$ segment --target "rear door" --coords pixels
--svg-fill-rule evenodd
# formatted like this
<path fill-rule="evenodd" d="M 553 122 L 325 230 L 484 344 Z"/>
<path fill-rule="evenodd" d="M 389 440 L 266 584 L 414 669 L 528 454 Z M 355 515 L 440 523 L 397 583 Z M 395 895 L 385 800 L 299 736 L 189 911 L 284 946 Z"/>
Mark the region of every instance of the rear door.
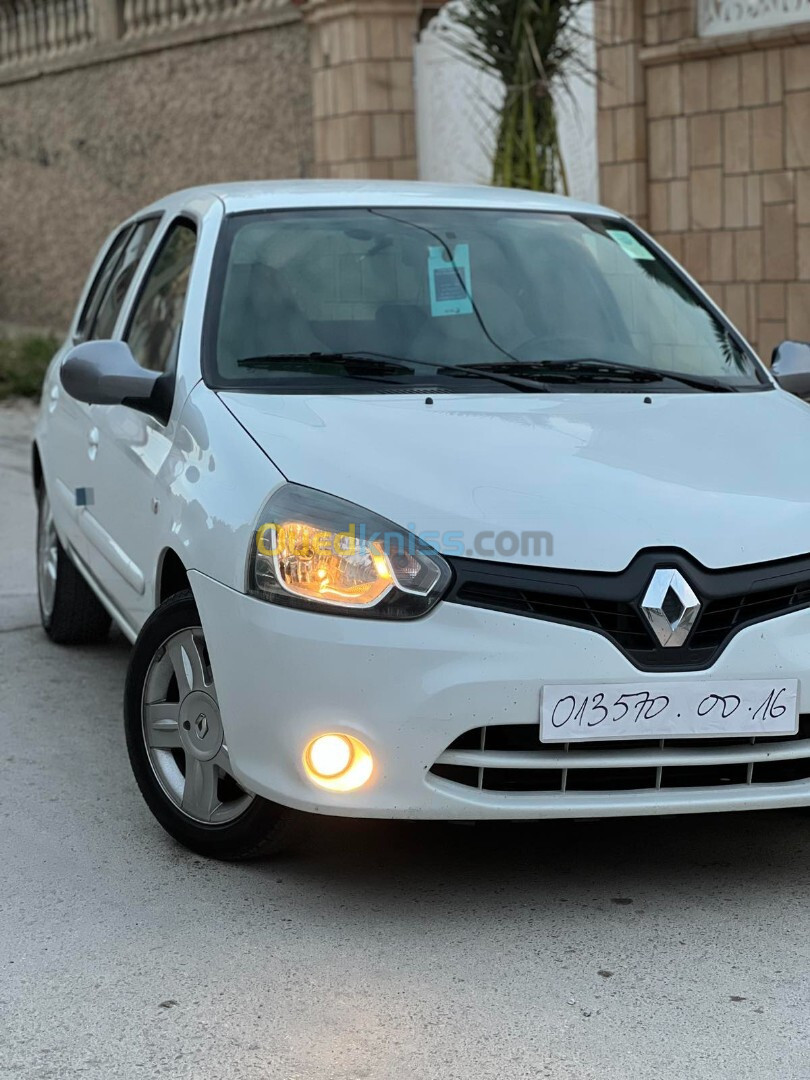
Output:
<path fill-rule="evenodd" d="M 84 561 L 87 556 L 87 545 L 79 524 L 81 508 L 92 495 L 90 474 L 97 447 L 93 423 L 89 406 L 71 397 L 64 389 L 58 376 L 51 382 L 46 403 L 48 419 L 43 431 L 41 446 L 46 485 L 60 538 Z M 71 336 L 66 341 L 56 359 L 57 365 L 72 346 L 90 338 L 98 309 L 103 301 L 134 226 L 128 223 L 111 236 L 100 254 Z"/>

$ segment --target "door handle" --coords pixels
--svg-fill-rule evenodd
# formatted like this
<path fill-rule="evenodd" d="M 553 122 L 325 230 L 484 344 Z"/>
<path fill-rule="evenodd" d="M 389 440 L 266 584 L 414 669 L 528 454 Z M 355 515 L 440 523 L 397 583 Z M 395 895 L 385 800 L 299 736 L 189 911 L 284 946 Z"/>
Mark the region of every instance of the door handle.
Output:
<path fill-rule="evenodd" d="M 88 434 L 88 453 L 91 460 L 95 460 L 97 454 L 99 442 L 99 431 L 97 427 L 93 427 Z"/>

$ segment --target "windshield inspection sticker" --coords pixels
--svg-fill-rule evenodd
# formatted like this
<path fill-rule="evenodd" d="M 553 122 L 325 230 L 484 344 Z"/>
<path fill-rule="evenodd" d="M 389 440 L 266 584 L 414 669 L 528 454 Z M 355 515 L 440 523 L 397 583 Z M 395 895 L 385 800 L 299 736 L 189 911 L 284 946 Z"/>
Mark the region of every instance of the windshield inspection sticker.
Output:
<path fill-rule="evenodd" d="M 614 230 L 608 229 L 607 232 L 623 250 L 627 255 L 635 260 L 654 260 L 654 254 L 643 246 L 631 233 L 623 230 Z"/>
<path fill-rule="evenodd" d="M 448 258 L 445 249 L 433 246 L 429 247 L 428 267 L 431 307 L 432 316 L 443 316 L 472 314 L 469 244 L 459 244 L 454 248 L 452 260 Z"/>

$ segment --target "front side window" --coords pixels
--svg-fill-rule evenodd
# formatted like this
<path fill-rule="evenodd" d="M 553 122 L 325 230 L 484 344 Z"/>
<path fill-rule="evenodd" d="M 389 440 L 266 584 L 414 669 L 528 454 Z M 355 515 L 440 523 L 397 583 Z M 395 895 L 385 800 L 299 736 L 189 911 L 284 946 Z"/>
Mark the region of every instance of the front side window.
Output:
<path fill-rule="evenodd" d="M 493 391 L 485 377 L 553 383 L 555 389 L 613 389 L 617 382 L 635 382 L 644 390 L 755 389 L 770 385 L 754 357 L 690 286 L 626 224 L 616 219 L 546 212 L 475 209 L 355 208 L 253 213 L 226 218 L 218 250 L 209 303 L 205 372 L 210 385 L 238 388 L 355 391 L 362 376 L 374 381 L 419 382 Z"/>
<path fill-rule="evenodd" d="M 128 238 L 109 281 L 109 284 L 100 302 L 89 336 L 94 339 L 107 339 L 111 336 L 127 292 L 141 259 L 156 229 L 159 218 L 148 218 L 135 225 Z"/>
<path fill-rule="evenodd" d="M 119 231 L 110 245 L 93 282 L 84 304 L 77 326 L 76 337 L 82 339 L 86 338 L 100 303 L 103 298 L 112 275 L 118 263 L 123 248 L 132 230 L 132 225 L 127 225 Z"/>
<path fill-rule="evenodd" d="M 126 339 L 137 361 L 147 369 L 164 372 L 173 370 L 177 354 L 189 279 L 196 243 L 196 230 L 189 222 L 181 221 L 171 226 L 154 261 L 145 278 L 130 322 Z"/>

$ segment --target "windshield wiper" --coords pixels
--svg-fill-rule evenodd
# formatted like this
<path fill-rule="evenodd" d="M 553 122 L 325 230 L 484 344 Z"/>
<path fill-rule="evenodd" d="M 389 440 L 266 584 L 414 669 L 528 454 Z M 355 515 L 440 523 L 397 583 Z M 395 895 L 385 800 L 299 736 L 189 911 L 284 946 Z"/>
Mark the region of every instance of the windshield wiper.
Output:
<path fill-rule="evenodd" d="M 505 372 L 487 370 L 485 365 L 452 365 L 400 357 L 384 353 L 364 351 L 274 354 L 239 359 L 235 362 L 240 367 L 269 370 L 274 369 L 290 371 L 305 370 L 319 364 L 334 364 L 342 366 L 347 377 L 371 380 L 390 377 L 415 374 L 411 365 L 433 369 L 433 374 L 453 374 L 457 373 L 501 384 L 523 392 L 547 392 L 548 388 L 534 378 L 525 378 Z"/>
<path fill-rule="evenodd" d="M 493 367 L 496 371 L 519 372 L 522 377 L 531 379 L 535 374 L 546 381 L 559 379 L 568 383 L 581 382 L 627 382 L 646 384 L 660 383 L 669 380 L 697 389 L 724 392 L 733 392 L 737 390 L 736 386 L 710 376 L 695 375 L 661 369 L 642 367 L 605 360 L 587 358 L 571 360 L 549 360 L 518 362 L 500 362 L 493 364 L 475 364 L 474 368 L 487 371 Z"/>
<path fill-rule="evenodd" d="M 401 375 L 414 375 L 414 370 L 398 358 L 381 355 L 374 356 L 362 353 L 335 352 L 331 353 L 312 352 L 308 353 L 273 354 L 239 359 L 235 362 L 240 367 L 256 369 L 288 371 L 306 370 L 318 365 L 339 365 L 348 377 L 357 378 L 391 377 Z"/>
<path fill-rule="evenodd" d="M 486 379 L 525 392 L 550 392 L 549 381 L 569 384 L 589 382 L 597 383 L 628 382 L 646 385 L 671 381 L 696 389 L 720 392 L 735 392 L 738 387 L 715 378 L 588 358 L 571 360 L 509 361 L 468 364 L 444 364 L 364 350 L 351 351 L 275 354 L 237 359 L 238 367 L 293 371 L 306 369 L 321 364 L 333 364 L 341 366 L 346 377 L 374 381 L 406 375 L 415 375 L 414 367 L 431 368 L 434 374 L 459 375 Z"/>

